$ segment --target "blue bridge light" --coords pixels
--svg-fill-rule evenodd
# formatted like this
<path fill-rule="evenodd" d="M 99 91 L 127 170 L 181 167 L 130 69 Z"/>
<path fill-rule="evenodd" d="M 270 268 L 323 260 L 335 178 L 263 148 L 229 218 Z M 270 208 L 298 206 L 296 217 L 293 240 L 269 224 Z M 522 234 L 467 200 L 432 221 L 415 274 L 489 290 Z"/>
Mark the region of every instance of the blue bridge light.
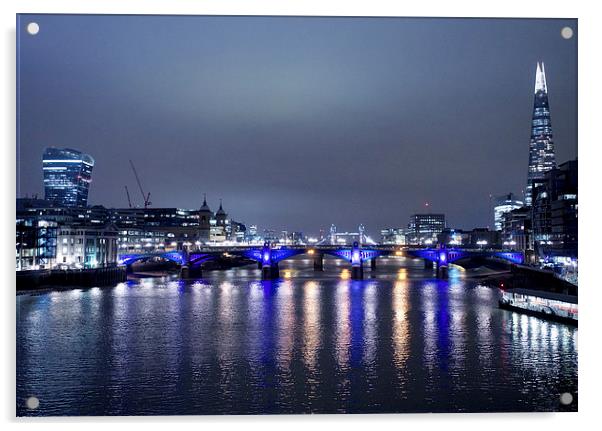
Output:
<path fill-rule="evenodd" d="M 502 252 L 475 250 L 453 249 L 447 249 L 443 251 L 436 249 L 419 249 L 407 251 L 409 254 L 415 257 L 421 258 L 441 264 L 449 264 L 461 259 L 473 257 L 494 257 L 509 261 L 510 263 L 520 264 L 524 262 L 524 257 L 522 252 Z"/>

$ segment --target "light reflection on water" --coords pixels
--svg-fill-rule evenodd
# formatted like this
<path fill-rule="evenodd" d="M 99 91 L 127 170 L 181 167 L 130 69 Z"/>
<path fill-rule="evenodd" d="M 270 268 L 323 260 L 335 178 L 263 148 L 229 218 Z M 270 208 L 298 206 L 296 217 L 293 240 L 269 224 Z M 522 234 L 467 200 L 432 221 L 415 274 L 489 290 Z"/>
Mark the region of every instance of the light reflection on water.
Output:
<path fill-rule="evenodd" d="M 395 366 L 400 370 L 404 367 L 409 356 L 409 330 L 408 326 L 409 306 L 408 300 L 409 292 L 409 283 L 406 281 L 397 281 L 394 285 L 392 295 L 393 321 L 393 342 Z"/>
<path fill-rule="evenodd" d="M 364 354 L 363 361 L 365 369 L 368 371 L 368 378 L 375 379 L 377 370 L 375 362 L 376 354 L 378 331 L 377 306 L 378 306 L 377 288 L 375 282 L 370 281 L 363 286 L 364 316 L 363 327 L 363 335 L 364 339 L 363 346 Z"/>
<path fill-rule="evenodd" d="M 303 329 L 303 358 L 309 374 L 311 376 L 316 373 L 316 364 L 317 356 L 320 346 L 320 338 L 321 334 L 320 321 L 320 286 L 314 281 L 308 281 L 302 286 L 303 292 L 303 308 L 304 312 Z"/>
<path fill-rule="evenodd" d="M 423 293 L 422 297 L 423 321 L 423 328 L 424 350 L 422 355 L 425 367 L 430 373 L 434 373 L 438 363 L 437 358 L 437 349 L 436 345 L 438 332 L 437 317 L 438 317 L 437 300 L 438 295 L 436 282 L 430 281 L 422 285 Z M 446 311 L 440 310 L 444 313 Z M 428 384 L 433 383 L 429 381 Z"/>
<path fill-rule="evenodd" d="M 276 305 L 277 311 L 276 317 L 277 321 L 276 329 L 278 334 L 277 353 L 276 352 L 278 366 L 283 373 L 290 376 L 290 367 L 293 355 L 295 320 L 295 311 L 293 299 L 293 286 L 291 282 L 287 281 L 279 286 Z"/>
<path fill-rule="evenodd" d="M 286 264 L 293 277 L 279 281 L 258 281 L 256 268 L 206 273 L 204 279 L 184 282 L 171 277 L 130 281 L 106 288 L 78 289 L 17 297 L 17 397 L 21 401 L 33 394 L 42 400 L 38 411 L 28 411 L 18 403 L 18 414 L 167 414 L 254 413 L 558 410 L 558 393 L 577 389 L 577 328 L 497 309 L 498 293 L 469 279 L 464 272 L 451 268 L 449 281 L 433 280 L 431 271 L 423 271 L 421 262 L 408 259 L 390 259 L 380 264 L 375 274 L 367 268 L 365 281 L 341 279 L 342 265 L 327 261 L 325 273 L 313 273 L 311 258 Z"/>

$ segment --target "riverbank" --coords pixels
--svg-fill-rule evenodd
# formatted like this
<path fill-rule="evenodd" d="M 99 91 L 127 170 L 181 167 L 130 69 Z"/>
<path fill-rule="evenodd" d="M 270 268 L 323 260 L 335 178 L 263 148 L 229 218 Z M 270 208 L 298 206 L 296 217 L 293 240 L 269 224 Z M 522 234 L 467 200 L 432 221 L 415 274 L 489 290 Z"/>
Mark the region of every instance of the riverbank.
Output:
<path fill-rule="evenodd" d="M 89 287 L 110 285 L 125 281 L 127 277 L 125 268 L 116 266 L 112 267 L 83 269 L 55 270 L 44 270 L 18 271 L 16 274 L 16 288 L 17 292 L 22 292 L 35 291 L 41 289 L 47 289 L 62 288 L 69 289 L 75 287 Z"/>
<path fill-rule="evenodd" d="M 541 269 L 523 265 L 512 265 L 507 271 L 489 274 L 482 279 L 485 284 L 504 289 L 529 289 L 538 291 L 576 296 L 578 295 L 578 286 L 555 276 L 551 270 Z"/>
<path fill-rule="evenodd" d="M 502 296 L 498 303 L 499 308 L 534 316 L 571 325 L 578 326 L 578 286 L 555 276 L 553 271 L 521 265 L 512 265 L 509 270 L 495 273 L 491 272 L 483 277 L 471 277 L 479 280 L 479 282 L 494 289 L 500 289 Z"/>

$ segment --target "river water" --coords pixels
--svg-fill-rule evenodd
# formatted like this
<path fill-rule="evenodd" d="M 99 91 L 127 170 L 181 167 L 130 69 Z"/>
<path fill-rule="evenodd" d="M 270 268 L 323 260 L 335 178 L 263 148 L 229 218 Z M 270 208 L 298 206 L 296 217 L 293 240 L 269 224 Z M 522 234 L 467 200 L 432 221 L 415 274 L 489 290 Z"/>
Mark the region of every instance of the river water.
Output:
<path fill-rule="evenodd" d="M 436 280 L 418 259 L 384 258 L 374 274 L 367 270 L 363 281 L 349 281 L 345 262 L 326 260 L 324 273 L 314 273 L 310 259 L 297 259 L 281 263 L 281 281 L 260 281 L 260 271 L 253 267 L 203 273 L 203 279 L 182 281 L 173 276 L 132 280 L 115 286 L 17 295 L 17 415 L 158 415 L 303 413 L 548 411 L 577 410 L 577 328 L 497 308 L 498 292 L 480 284 L 465 271 L 452 267 L 449 280 Z M 570 406 L 559 405 L 559 394 L 571 391 L 575 400 Z M 39 401 L 38 409 L 27 409 L 25 400 L 34 395 Z"/>

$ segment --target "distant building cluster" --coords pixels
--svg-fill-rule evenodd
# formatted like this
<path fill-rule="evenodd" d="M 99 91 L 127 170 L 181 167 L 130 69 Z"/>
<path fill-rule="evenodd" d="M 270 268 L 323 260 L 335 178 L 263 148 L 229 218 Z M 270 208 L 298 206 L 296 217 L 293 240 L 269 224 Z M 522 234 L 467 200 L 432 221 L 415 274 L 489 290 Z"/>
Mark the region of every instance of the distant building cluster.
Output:
<path fill-rule="evenodd" d="M 407 228 L 397 227 L 381 230 L 381 244 L 425 246 L 436 244 L 441 246 L 481 248 L 490 247 L 524 252 L 527 263 L 552 268 L 560 275 L 568 280 L 576 283 L 577 265 L 577 229 L 578 197 L 577 188 L 578 166 L 577 160 L 568 161 L 557 166 L 554 147 L 544 63 L 537 63 L 536 73 L 527 180 L 524 200 L 511 193 L 493 198 L 493 230 L 483 227 L 470 230 L 447 228 L 444 214 L 413 214 Z"/>
<path fill-rule="evenodd" d="M 88 194 L 94 160 L 90 155 L 71 149 L 47 148 L 43 155 L 43 166 L 45 199 L 29 198 L 17 198 L 16 219 L 16 269 L 23 270 L 49 268 L 92 268 L 114 266 L 122 253 L 186 250 L 209 244 L 238 243 L 261 241 L 255 225 L 250 229 L 229 217 L 221 202 L 215 214 L 204 199 L 200 208 L 195 210 L 176 208 L 106 208 L 102 206 L 88 206 Z"/>
<path fill-rule="evenodd" d="M 250 242 L 257 238 L 249 234 L 245 225 L 229 218 L 221 203 L 216 213 L 212 212 L 205 199 L 199 210 L 175 208 L 106 208 L 102 206 L 76 207 L 57 206 L 45 200 L 23 198 L 17 200 L 17 269 L 44 268 L 59 266 L 82 268 L 91 268 L 115 264 L 118 254 L 138 252 L 190 250 L 203 245 L 213 244 Z"/>
<path fill-rule="evenodd" d="M 106 210 L 110 221 L 118 227 L 120 237 L 119 244 L 120 252 L 138 252 L 142 250 L 189 250 L 201 246 L 212 244 L 249 242 L 253 240 L 247 229 L 246 225 L 230 218 L 224 209 L 221 201 L 218 209 L 215 213 L 210 209 L 205 197 L 199 210 L 176 208 L 132 208 L 112 209 Z"/>
<path fill-rule="evenodd" d="M 446 228 L 446 222 L 445 215 L 440 213 L 419 213 L 411 216 L 406 228 L 399 227 L 393 228 L 389 228 L 381 230 L 381 243 L 387 245 L 404 245 L 427 246 L 438 245 L 438 237 Z"/>
<path fill-rule="evenodd" d="M 496 230 L 501 234 L 500 240 L 502 247 L 524 251 L 528 263 L 551 267 L 560 275 L 570 281 L 577 283 L 577 226 L 578 198 L 577 187 L 578 165 L 577 160 L 568 161 L 557 166 L 554 147 L 546 78 L 544 64 L 537 63 L 533 114 L 532 118 L 527 183 L 523 205 L 511 195 L 507 195 L 505 199 L 496 201 L 494 208 L 494 221 Z"/>
<path fill-rule="evenodd" d="M 381 230 L 380 234 L 381 238 L 381 243 L 385 245 L 405 245 L 406 241 L 407 229 L 405 228 L 387 228 Z"/>
<path fill-rule="evenodd" d="M 320 245 L 349 245 L 355 242 L 362 245 L 372 245 L 377 243 L 366 234 L 366 230 L 363 224 L 359 225 L 356 232 L 349 232 L 347 231 L 343 232 L 339 231 L 336 225 L 332 224 L 327 235 L 323 235 L 323 231 L 321 231 L 318 239 L 308 239 L 308 243 L 316 243 Z"/>

